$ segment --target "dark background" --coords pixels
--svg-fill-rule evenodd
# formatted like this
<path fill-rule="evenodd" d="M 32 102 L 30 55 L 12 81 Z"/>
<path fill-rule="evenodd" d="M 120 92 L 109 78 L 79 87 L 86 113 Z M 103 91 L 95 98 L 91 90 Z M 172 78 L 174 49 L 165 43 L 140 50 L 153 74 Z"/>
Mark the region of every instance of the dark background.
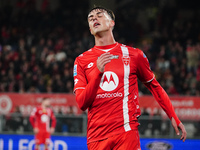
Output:
<path fill-rule="evenodd" d="M 72 93 L 73 89 L 73 64 L 75 59 L 78 55 L 94 46 L 93 36 L 89 32 L 87 21 L 88 10 L 95 4 L 112 8 L 116 16 L 116 23 L 114 33 L 116 41 L 135 47 L 142 49 L 149 59 L 150 65 L 155 74 L 157 79 L 169 95 L 191 95 L 200 96 L 200 11 L 196 1 L 166 0 L 159 1 L 155 0 L 114 0 L 108 1 L 104 0 L 100 2 L 93 0 L 69 0 L 45 0 L 41 1 L 37 0 L 0 0 L 0 27 L 1 31 L 0 40 L 0 92 L 35 93 Z M 140 94 L 150 94 L 150 92 L 139 82 Z"/>

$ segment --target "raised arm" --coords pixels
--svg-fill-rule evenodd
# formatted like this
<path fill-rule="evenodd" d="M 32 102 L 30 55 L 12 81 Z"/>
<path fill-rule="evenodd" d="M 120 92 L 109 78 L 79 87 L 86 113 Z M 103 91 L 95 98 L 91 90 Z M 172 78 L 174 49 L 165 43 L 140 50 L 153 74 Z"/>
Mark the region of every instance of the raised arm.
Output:
<path fill-rule="evenodd" d="M 30 115 L 29 120 L 33 128 L 35 128 L 35 120 L 36 108 L 34 108 Z"/>
<path fill-rule="evenodd" d="M 94 70 L 93 69 L 94 74 L 93 78 L 88 82 L 86 79 L 84 71 L 79 64 L 79 63 L 76 59 L 74 67 L 75 65 L 74 72 L 75 70 L 74 76 L 74 80 L 75 86 L 74 90 L 76 95 L 76 100 L 80 109 L 84 111 L 85 110 L 92 104 L 96 96 L 97 90 L 98 90 L 102 75 L 103 75 L 105 65 L 111 61 L 111 55 L 108 53 L 104 53 L 98 58 L 96 63 L 93 65 L 95 65 Z"/>

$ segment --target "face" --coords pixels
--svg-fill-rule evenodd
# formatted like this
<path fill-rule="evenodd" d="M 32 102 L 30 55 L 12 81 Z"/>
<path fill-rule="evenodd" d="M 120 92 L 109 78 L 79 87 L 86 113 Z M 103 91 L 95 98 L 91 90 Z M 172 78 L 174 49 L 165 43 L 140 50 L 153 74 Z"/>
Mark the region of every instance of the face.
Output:
<path fill-rule="evenodd" d="M 90 29 L 91 34 L 96 35 L 98 33 L 108 31 L 110 30 L 111 32 L 114 26 L 114 22 L 105 10 L 96 9 L 92 11 L 91 11 L 88 16 L 88 21 Z"/>
<path fill-rule="evenodd" d="M 50 107 L 51 103 L 51 99 L 47 98 L 49 99 L 46 99 L 42 101 L 42 105 L 47 108 Z"/>

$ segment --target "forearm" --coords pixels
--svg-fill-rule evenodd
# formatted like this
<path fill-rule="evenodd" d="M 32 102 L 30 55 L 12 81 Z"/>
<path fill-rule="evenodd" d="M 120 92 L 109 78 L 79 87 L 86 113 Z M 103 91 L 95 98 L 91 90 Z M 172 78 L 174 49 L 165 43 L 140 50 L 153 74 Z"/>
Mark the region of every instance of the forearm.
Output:
<path fill-rule="evenodd" d="M 76 100 L 80 109 L 84 111 L 92 104 L 96 96 L 97 90 L 98 90 L 101 79 L 103 73 L 101 73 L 96 67 L 96 71 L 100 72 L 99 73 L 91 79 L 85 88 L 86 89 L 77 89 L 75 92 L 76 96 Z"/>
<path fill-rule="evenodd" d="M 51 118 L 52 122 L 51 127 L 54 128 L 56 127 L 56 118 L 52 112 Z"/>
<path fill-rule="evenodd" d="M 33 128 L 35 127 L 34 124 L 34 117 L 30 116 L 29 120 Z"/>
<path fill-rule="evenodd" d="M 164 89 L 163 89 L 155 78 L 154 78 L 152 82 L 148 83 L 145 83 L 145 86 L 150 90 L 154 97 L 162 108 L 166 113 L 170 119 L 171 120 L 172 116 L 175 120 L 177 125 L 179 125 L 181 123 L 176 114 L 173 107 L 171 102 L 167 94 Z"/>

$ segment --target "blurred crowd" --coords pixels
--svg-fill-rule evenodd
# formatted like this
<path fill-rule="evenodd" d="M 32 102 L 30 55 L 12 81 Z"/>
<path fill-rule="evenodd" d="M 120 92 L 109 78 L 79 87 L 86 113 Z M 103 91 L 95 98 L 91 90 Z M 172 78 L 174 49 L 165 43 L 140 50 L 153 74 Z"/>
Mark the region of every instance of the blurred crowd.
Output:
<path fill-rule="evenodd" d="M 71 93 L 73 90 L 73 64 L 76 57 L 83 52 L 93 47 L 94 43 L 93 37 L 90 34 L 87 22 L 87 15 L 89 8 L 89 1 L 85 0 L 76 0 L 72 1 L 60 0 L 58 8 L 51 10 L 48 7 L 48 1 L 42 1 L 40 12 L 34 7 L 35 0 L 26 0 L 28 1 L 18 0 L 15 5 L 6 5 L 0 8 L 0 27 L 1 31 L 0 42 L 0 92 L 37 93 Z M 178 0 L 174 1 L 164 1 L 160 2 L 144 0 L 142 1 L 148 5 L 141 5 L 141 3 L 133 1 L 127 4 L 116 8 L 115 12 L 116 18 L 116 23 L 114 33 L 117 41 L 128 45 L 142 49 L 149 59 L 150 65 L 155 74 L 157 79 L 169 95 L 191 95 L 200 96 L 200 12 L 198 8 L 184 3 Z M 149 91 L 145 88 L 143 84 L 139 83 L 140 94 L 149 94 Z"/>
<path fill-rule="evenodd" d="M 73 75 L 72 75 L 74 59 L 85 50 L 91 47 L 89 33 L 85 32 L 84 25 L 80 25 L 80 21 L 84 19 L 85 20 L 87 4 L 82 0 L 79 7 L 77 6 L 78 12 L 72 9 L 76 4 L 75 2 L 67 1 L 61 1 L 62 3 L 59 8 L 54 11 L 50 11 L 48 8 L 44 7 L 41 11 L 37 11 L 34 6 L 34 1 L 31 0 L 27 1 L 19 1 L 14 8 L 9 5 L 0 9 L 0 26 L 1 30 L 0 47 L 0 88 L 0 92 L 17 92 L 22 93 L 26 92 L 31 93 L 71 93 L 73 89 Z"/>

